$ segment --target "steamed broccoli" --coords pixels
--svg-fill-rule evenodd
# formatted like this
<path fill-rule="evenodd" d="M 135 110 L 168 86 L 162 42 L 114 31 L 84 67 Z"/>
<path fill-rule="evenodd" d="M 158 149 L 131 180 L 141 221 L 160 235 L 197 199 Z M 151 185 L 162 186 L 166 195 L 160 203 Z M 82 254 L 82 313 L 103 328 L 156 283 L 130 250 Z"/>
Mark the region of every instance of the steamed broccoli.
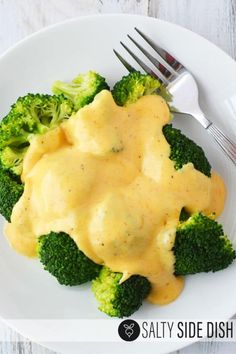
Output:
<path fill-rule="evenodd" d="M 183 208 L 181 212 L 180 219 L 184 220 L 179 225 L 177 229 L 175 243 L 173 249 L 175 257 L 175 275 L 184 275 L 202 272 L 217 271 L 225 268 L 230 265 L 236 256 L 231 243 L 229 239 L 224 235 L 222 226 L 212 219 L 200 213 L 196 213 L 190 217 L 187 211 Z M 119 284 L 122 274 L 113 272 L 106 267 L 103 267 L 100 272 L 97 278 L 93 280 L 92 289 L 99 304 L 99 309 L 110 316 L 120 317 L 129 316 L 141 306 L 143 300 L 148 294 L 151 288 L 149 281 L 144 277 L 138 275 L 134 275 L 124 282 Z"/>
<path fill-rule="evenodd" d="M 163 133 L 171 148 L 170 159 L 174 161 L 176 169 L 180 169 L 185 164 L 192 162 L 195 168 L 207 176 L 211 176 L 211 167 L 201 147 L 182 134 L 180 130 L 173 128 L 170 124 L 163 126 Z M 134 71 L 125 76 L 118 82 L 114 86 L 112 91 L 113 97 L 116 103 L 121 106 L 136 102 L 141 97 L 144 95 L 153 94 L 158 94 L 164 97 L 166 100 L 170 100 L 168 93 L 163 85 L 158 80 L 147 74 L 142 74 L 138 71 Z"/>
<path fill-rule="evenodd" d="M 174 161 L 176 170 L 182 168 L 184 164 L 191 162 L 195 168 L 204 174 L 209 177 L 211 176 L 211 167 L 208 161 L 202 148 L 194 142 L 181 133 L 181 131 L 177 129 L 172 127 L 172 125 L 165 125 L 163 128 L 163 133 L 165 137 L 171 148 L 171 152 L 169 158 Z"/>
<path fill-rule="evenodd" d="M 35 94 L 29 94 L 18 99 L 12 107 L 10 112 L 0 124 L 0 172 L 0 212 L 9 222 L 14 205 L 21 197 L 24 187 L 19 177 L 22 171 L 23 160 L 33 134 L 43 134 L 66 119 L 76 110 L 91 102 L 97 93 L 104 89 L 109 89 L 103 77 L 91 71 L 86 74 L 77 76 L 71 83 L 55 82 L 53 86 L 53 91 L 57 96 Z M 63 232 L 58 233 L 52 232 L 40 237 L 38 243 L 38 256 L 45 269 L 55 277 L 61 285 L 78 285 L 93 279 L 92 289 L 100 305 L 99 309 L 109 315 L 118 317 L 129 316 L 139 308 L 151 289 L 151 285 L 147 278 L 139 275 L 133 275 L 127 280 L 120 284 L 122 274 L 115 272 L 92 261 L 79 249 L 71 237 Z M 180 223 L 177 229 L 175 243 L 173 249 L 175 257 L 175 275 L 181 275 L 192 274 L 202 272 L 216 271 L 227 267 L 235 257 L 235 253 L 229 240 L 224 234 L 221 225 L 200 213 L 190 216 L 187 210 L 183 208 L 180 215 Z M 170 159 L 174 161 L 175 168 L 180 169 L 185 164 L 191 162 L 195 168 L 207 176 L 211 176 L 211 167 L 202 149 L 191 140 L 184 136 L 181 132 L 170 125 L 166 125 L 163 129 L 163 133 L 171 148 Z M 164 86 L 157 80 L 149 75 L 144 75 L 138 72 L 133 72 L 116 83 L 112 92 L 117 105 L 125 105 L 134 102 L 143 95 L 152 94 L 159 94 L 168 99 L 168 94 Z"/>
<path fill-rule="evenodd" d="M 225 268 L 229 266 L 235 258 L 235 252 L 229 239 L 224 234 L 222 226 L 212 219 L 200 213 L 196 213 L 187 220 L 179 224 L 176 233 L 175 244 L 173 249 L 176 260 L 175 263 L 175 275 L 184 275 L 202 272 L 217 271 Z"/>
<path fill-rule="evenodd" d="M 7 170 L 11 171 L 14 175 L 19 176 L 21 175 L 23 166 L 23 160 L 25 155 L 28 148 L 29 147 L 16 148 L 12 148 L 8 146 L 7 147 L 3 149 L 0 153 L 2 167 L 3 165 Z"/>
<path fill-rule="evenodd" d="M 166 90 L 160 82 L 160 81 L 153 77 L 147 74 L 142 74 L 138 71 L 134 71 L 125 76 L 119 81 L 114 85 L 112 92 L 113 97 L 116 103 L 121 106 L 136 102 L 139 98 L 145 95 L 158 94 L 165 95 L 165 98 L 169 98 L 168 97 Z"/>
<path fill-rule="evenodd" d="M 72 103 L 62 95 L 58 96 L 52 96 L 45 94 L 27 94 L 26 96 L 20 97 L 12 107 L 8 115 L 4 118 L 0 124 L 0 158 L 3 168 L 9 170 L 16 175 L 20 175 L 22 171 L 22 167 L 23 159 L 29 145 L 30 140 L 34 134 L 41 134 L 46 132 L 61 123 L 64 119 L 69 118 L 72 112 Z"/>
<path fill-rule="evenodd" d="M 59 283 L 72 286 L 84 283 L 96 277 L 100 270 L 101 266 L 95 263 L 87 257 L 83 252 L 79 250 L 73 239 L 67 234 L 63 232 L 58 233 L 52 232 L 48 234 L 41 236 L 38 241 L 38 255 L 40 260 L 44 266 L 44 269 L 56 277 Z"/>
<path fill-rule="evenodd" d="M 92 71 L 86 72 L 88 73 L 78 75 L 78 76 L 68 83 L 60 81 L 55 81 L 52 87 L 53 94 L 63 94 L 73 103 L 75 111 L 79 110 L 79 109 L 93 101 L 94 97 L 101 91 L 105 89 L 109 90 L 109 87 L 106 82 L 104 78 L 97 73 Z"/>
<path fill-rule="evenodd" d="M 2 214 L 9 222 L 11 216 L 12 210 L 14 206 L 17 202 L 23 193 L 24 187 L 18 179 L 10 175 L 8 171 L 3 170 L 1 166 L 0 167 L 0 214 Z"/>
<path fill-rule="evenodd" d="M 110 316 L 120 317 L 129 316 L 134 312 L 142 305 L 142 301 L 146 298 L 150 290 L 151 286 L 149 282 L 145 277 L 137 275 L 133 275 L 127 280 L 120 284 L 119 283 L 120 279 L 122 278 L 122 274 L 113 272 L 107 267 L 103 267 L 100 272 L 97 278 L 93 280 L 92 285 L 92 289 L 99 304 L 99 309 L 104 312 Z"/>
<path fill-rule="evenodd" d="M 138 275 L 133 276 L 121 284 L 119 284 L 122 274 L 113 272 L 106 267 L 96 264 L 81 252 L 71 237 L 63 232 L 57 233 L 51 232 L 50 234 L 41 236 L 38 241 L 38 256 L 43 265 L 45 270 L 49 271 L 54 276 L 55 276 L 60 284 L 69 285 L 78 285 L 96 278 L 93 283 L 92 287 L 98 300 L 101 304 L 100 309 L 112 316 L 121 317 L 130 315 L 140 307 L 143 299 L 147 296 L 150 290 L 150 282 L 145 278 Z"/>

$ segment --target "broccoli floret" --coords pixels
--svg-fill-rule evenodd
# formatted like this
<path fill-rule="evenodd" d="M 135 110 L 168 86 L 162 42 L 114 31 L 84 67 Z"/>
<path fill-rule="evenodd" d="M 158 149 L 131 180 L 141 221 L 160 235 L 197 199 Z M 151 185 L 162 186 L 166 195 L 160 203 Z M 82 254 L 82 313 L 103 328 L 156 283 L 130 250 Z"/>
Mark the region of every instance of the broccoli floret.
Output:
<path fill-rule="evenodd" d="M 13 174 L 20 175 L 22 171 L 22 167 L 23 159 L 29 145 L 31 137 L 35 134 L 40 134 L 44 133 L 58 125 L 65 119 L 69 118 L 72 112 L 72 103 L 62 95 L 58 96 L 53 96 L 45 94 L 27 94 L 26 96 L 20 97 L 12 107 L 8 115 L 4 118 L 0 124 L 0 158 L 3 168 L 10 170 Z"/>
<path fill-rule="evenodd" d="M 113 97 L 117 105 L 123 106 L 132 103 L 136 102 L 139 98 L 145 95 L 155 94 L 160 93 L 160 89 L 164 90 L 159 80 L 147 74 L 142 74 L 138 71 L 134 71 L 125 76 L 123 76 L 122 79 L 115 84 L 112 93 Z"/>
<path fill-rule="evenodd" d="M 169 124 L 163 127 L 163 133 L 167 141 L 170 145 L 171 149 L 170 159 L 174 161 L 176 170 L 182 168 L 184 164 L 191 162 L 195 168 L 207 176 L 211 177 L 211 167 L 204 153 L 203 149 L 191 140 L 181 133 L 181 131 L 173 127 Z M 153 94 L 159 94 L 167 101 L 171 99 L 165 87 L 156 79 L 149 75 L 134 71 L 133 71 L 116 83 L 112 91 L 113 97 L 116 103 L 121 106 L 136 102 L 141 97 L 144 95 Z"/>
<path fill-rule="evenodd" d="M 139 98 L 145 95 L 157 94 L 163 97 L 167 102 L 171 101 L 171 96 L 164 85 L 162 85 L 160 81 L 150 75 L 146 74 L 142 74 L 138 71 L 134 71 L 125 76 L 123 76 L 122 79 L 115 84 L 112 93 L 113 97 L 116 103 L 121 106 L 136 102 Z"/>
<path fill-rule="evenodd" d="M 175 275 L 182 275 L 193 274 L 201 272 L 217 271 L 225 268 L 229 266 L 235 258 L 235 252 L 229 239 L 224 234 L 222 226 L 214 220 L 200 213 L 196 213 L 187 220 L 179 224 L 176 233 L 175 243 L 173 249 L 176 260 L 175 263 Z"/>
<path fill-rule="evenodd" d="M 169 158 L 174 161 L 175 167 L 177 169 L 183 168 L 183 165 L 192 162 L 195 168 L 204 174 L 209 177 L 211 176 L 211 168 L 210 164 L 207 159 L 203 150 L 203 149 L 190 139 L 188 138 L 177 129 L 172 127 L 172 124 L 163 126 L 163 133 L 165 137 L 171 148 L 171 152 Z"/>
<path fill-rule="evenodd" d="M 96 298 L 99 303 L 99 309 L 104 312 L 110 316 L 117 317 L 121 318 L 125 316 L 129 316 L 137 310 L 142 305 L 142 301 L 146 298 L 150 290 L 151 286 L 149 281 L 145 277 L 137 275 L 133 275 L 127 280 L 120 284 L 120 280 L 122 277 L 121 273 L 112 272 L 109 268 L 103 267 L 100 272 L 97 278 L 93 280 L 92 285 L 92 289 Z"/>
<path fill-rule="evenodd" d="M 67 234 L 63 232 L 58 233 L 53 232 L 39 237 L 38 244 L 38 255 L 41 262 L 44 265 L 44 269 L 56 277 L 59 283 L 72 286 L 81 284 L 91 280 L 97 276 L 100 270 L 101 266 L 95 263 L 86 256 L 83 252 L 79 250 L 73 239 Z"/>
<path fill-rule="evenodd" d="M 173 250 L 175 257 L 175 275 L 182 275 L 193 274 L 201 272 L 217 271 L 228 267 L 236 257 L 235 252 L 229 239 L 224 235 L 222 226 L 212 219 L 200 213 L 197 213 L 189 217 L 187 221 L 180 222 L 176 232 L 175 244 Z M 143 300 L 148 294 L 151 288 L 149 281 L 144 277 L 138 275 L 134 275 L 124 282 L 119 284 L 122 274 L 113 272 L 107 267 L 103 267 L 97 278 L 93 280 L 92 289 L 99 304 L 99 309 L 110 316 L 120 317 L 129 316 L 141 306 Z M 183 208 L 183 218 L 187 218 L 188 214 Z"/>
<path fill-rule="evenodd" d="M 27 150 L 27 147 L 19 149 L 17 149 L 11 148 L 7 146 L 1 153 L 0 151 L 1 161 L 2 165 L 6 167 L 4 168 L 7 169 L 11 171 L 15 175 L 20 176 L 22 173 L 23 165 L 23 161 L 25 154 Z"/>
<path fill-rule="evenodd" d="M 20 198 L 23 192 L 24 188 L 24 187 L 19 180 L 18 182 L 17 178 L 15 178 L 7 171 L 3 170 L 1 166 L 0 167 L 0 214 L 1 214 L 5 217 L 7 221 L 10 221 L 12 210 L 14 206 Z"/>
<path fill-rule="evenodd" d="M 52 89 L 53 93 L 57 95 L 58 94 L 63 94 L 73 103 L 75 111 L 92 102 L 94 98 L 98 93 L 104 89 L 110 90 L 106 82 L 104 77 L 100 76 L 98 73 L 91 71 L 87 72 L 87 73 L 79 75 L 70 82 L 69 83 L 65 82 L 59 81 L 54 82 Z"/>

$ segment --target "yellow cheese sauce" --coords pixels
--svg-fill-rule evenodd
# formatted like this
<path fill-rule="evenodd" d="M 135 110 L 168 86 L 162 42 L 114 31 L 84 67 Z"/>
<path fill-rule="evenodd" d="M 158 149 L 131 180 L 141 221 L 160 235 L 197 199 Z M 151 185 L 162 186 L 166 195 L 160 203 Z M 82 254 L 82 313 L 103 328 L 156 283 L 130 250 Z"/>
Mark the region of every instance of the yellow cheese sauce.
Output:
<path fill-rule="evenodd" d="M 180 293 L 183 287 L 183 278 L 173 276 L 175 259 L 172 250 L 175 239 L 175 233 L 181 209 L 185 207 L 189 212 L 201 211 L 207 214 L 212 213 L 220 214 L 224 206 L 225 188 L 222 179 L 213 171 L 211 179 L 196 170 L 190 162 L 178 171 L 174 167 L 174 162 L 169 159 L 170 147 L 162 132 L 162 127 L 169 122 L 170 114 L 166 102 L 159 96 L 144 96 L 135 103 L 124 107 L 117 107 L 110 92 L 104 90 L 96 96 L 93 102 L 82 109 L 62 125 L 44 135 L 35 137 L 32 141 L 25 157 L 22 178 L 25 184 L 24 193 L 13 209 L 11 223 L 6 224 L 5 233 L 12 247 L 21 253 L 31 257 L 36 256 L 37 237 L 51 231 L 68 233 L 84 253 L 95 262 L 106 265 L 114 271 L 123 273 L 123 281 L 133 274 L 143 275 L 148 278 L 153 286 L 148 299 L 153 303 L 164 304 L 173 301 Z"/>

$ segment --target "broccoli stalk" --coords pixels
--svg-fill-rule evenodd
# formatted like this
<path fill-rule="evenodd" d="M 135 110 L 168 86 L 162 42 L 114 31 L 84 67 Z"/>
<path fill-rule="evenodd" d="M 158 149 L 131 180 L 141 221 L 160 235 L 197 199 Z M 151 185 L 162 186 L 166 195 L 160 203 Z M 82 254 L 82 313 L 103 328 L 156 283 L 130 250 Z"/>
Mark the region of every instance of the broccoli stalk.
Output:
<path fill-rule="evenodd" d="M 30 139 L 36 134 L 42 134 L 53 128 L 59 124 L 65 119 L 69 118 L 72 112 L 72 103 L 62 95 L 58 96 L 52 96 L 44 94 L 27 94 L 26 96 L 20 97 L 12 107 L 8 115 L 4 118 L 0 124 L 0 158 L 2 167 L 16 175 L 20 175 L 22 171 L 22 167 L 24 156 L 30 143 Z"/>
<path fill-rule="evenodd" d="M 200 213 L 196 213 L 190 217 L 187 221 L 181 222 L 177 228 L 175 242 L 173 250 L 175 257 L 175 274 L 179 275 L 196 274 L 194 273 L 216 271 L 221 270 L 229 266 L 235 258 L 235 252 L 230 241 L 224 233 L 222 226 L 212 219 Z"/>
<path fill-rule="evenodd" d="M 75 242 L 68 234 L 62 232 L 58 233 L 52 232 L 48 234 L 40 237 L 38 243 L 38 255 L 41 262 L 44 266 L 44 269 L 56 277 L 56 278 L 60 284 L 68 285 L 72 286 L 84 283 L 96 277 L 100 270 L 101 266 L 95 263 L 87 257 L 83 252 L 79 250 Z"/>
<path fill-rule="evenodd" d="M 120 281 L 122 277 L 122 274 L 113 272 L 107 267 L 103 267 L 100 272 L 97 278 L 93 280 L 92 285 L 92 289 L 99 304 L 99 309 L 104 312 L 110 316 L 117 317 L 121 318 L 125 316 L 129 316 L 137 310 L 142 305 L 142 301 L 146 298 L 150 290 L 151 286 L 149 281 L 145 277 L 137 275 L 133 275 L 127 280 L 120 284 Z"/>
<path fill-rule="evenodd" d="M 73 103 L 75 111 L 78 111 L 79 109 L 93 101 L 94 97 L 103 89 L 109 90 L 109 87 L 106 82 L 104 78 L 97 73 L 92 71 L 86 72 L 88 73 L 78 75 L 77 77 L 72 80 L 72 82 L 66 83 L 67 82 L 58 81 L 54 82 L 52 88 L 52 92 L 57 95 L 58 94 L 63 94 Z"/>

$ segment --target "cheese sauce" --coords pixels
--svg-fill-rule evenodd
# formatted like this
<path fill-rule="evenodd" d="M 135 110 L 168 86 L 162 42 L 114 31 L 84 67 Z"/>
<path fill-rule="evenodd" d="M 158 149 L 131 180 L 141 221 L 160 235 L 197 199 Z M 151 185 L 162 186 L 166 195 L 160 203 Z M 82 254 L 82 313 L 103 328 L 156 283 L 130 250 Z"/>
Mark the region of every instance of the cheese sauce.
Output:
<path fill-rule="evenodd" d="M 173 301 L 179 294 L 183 287 L 183 278 L 174 276 L 174 256 L 172 250 L 175 239 L 175 233 L 181 210 L 184 206 L 189 212 L 201 211 L 207 214 L 214 212 L 218 216 L 223 209 L 225 197 L 225 188 L 222 179 L 213 172 L 210 179 L 195 169 L 191 163 L 187 164 L 180 170 L 175 170 L 173 161 L 169 160 L 170 148 L 162 132 L 162 127 L 169 122 L 170 114 L 166 102 L 159 96 L 144 96 L 135 103 L 124 107 L 117 106 L 113 100 L 111 93 L 105 90 L 98 94 L 93 102 L 83 108 L 74 116 L 60 126 L 44 135 L 34 137 L 24 160 L 22 179 L 25 184 L 24 193 L 13 209 L 11 221 L 6 227 L 6 235 L 13 248 L 25 255 L 32 257 L 36 256 L 37 237 L 51 231 L 68 233 L 84 253 L 95 262 L 106 265 L 114 271 L 123 273 L 122 282 L 133 274 L 139 274 L 148 278 L 153 286 L 149 298 L 152 303 L 164 304 Z"/>

